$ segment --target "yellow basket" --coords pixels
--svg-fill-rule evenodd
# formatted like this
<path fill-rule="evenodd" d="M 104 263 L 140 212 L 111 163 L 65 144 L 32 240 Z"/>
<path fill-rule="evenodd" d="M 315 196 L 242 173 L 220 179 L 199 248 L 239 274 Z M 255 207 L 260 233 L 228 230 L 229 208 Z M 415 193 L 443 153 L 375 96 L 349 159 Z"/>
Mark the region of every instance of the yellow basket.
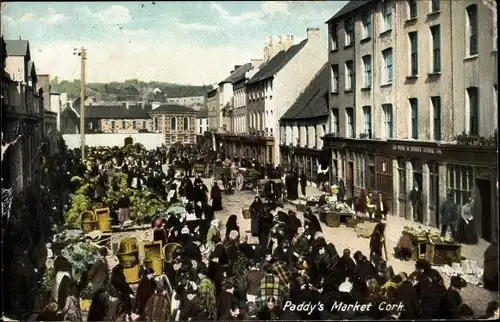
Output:
<path fill-rule="evenodd" d="M 138 264 L 139 263 L 138 252 L 136 251 L 137 252 L 123 253 L 118 253 L 117 256 L 119 260 L 120 263 L 126 268 L 130 268 Z"/>
<path fill-rule="evenodd" d="M 147 242 L 146 241 L 143 245 L 144 253 L 144 257 L 147 259 L 163 258 L 162 247 L 162 242 L 160 239 L 159 241 Z"/>
<path fill-rule="evenodd" d="M 103 208 L 99 209 L 96 209 L 95 212 L 99 225 L 99 230 L 102 232 L 111 232 L 111 223 L 110 218 L 109 216 L 110 212 L 109 208 Z"/>
<path fill-rule="evenodd" d="M 131 284 L 138 283 L 140 280 L 140 265 L 136 265 L 134 266 L 129 268 L 125 268 L 123 269 L 126 280 L 127 283 Z"/>
<path fill-rule="evenodd" d="M 95 213 L 87 210 L 87 211 L 82 212 L 80 216 L 81 222 L 81 227 L 83 231 L 87 233 L 92 231 L 94 230 L 96 226 L 97 220 Z"/>
<path fill-rule="evenodd" d="M 340 225 L 340 216 L 338 213 L 328 212 L 327 214 L 326 212 L 325 221 L 327 226 L 330 227 L 339 227 Z"/>
<path fill-rule="evenodd" d="M 124 253 L 122 254 L 129 253 L 138 252 L 139 248 L 137 239 L 134 237 L 123 237 L 120 241 L 117 253 Z"/>
<path fill-rule="evenodd" d="M 153 269 L 154 271 L 155 276 L 158 276 L 163 274 L 164 270 L 164 258 L 162 257 L 160 258 L 145 259 L 144 261 L 143 261 L 146 267 L 149 267 Z"/>
<path fill-rule="evenodd" d="M 251 217 L 251 212 L 249 208 L 250 207 L 246 207 L 242 209 L 242 214 L 244 219 L 250 219 Z"/>

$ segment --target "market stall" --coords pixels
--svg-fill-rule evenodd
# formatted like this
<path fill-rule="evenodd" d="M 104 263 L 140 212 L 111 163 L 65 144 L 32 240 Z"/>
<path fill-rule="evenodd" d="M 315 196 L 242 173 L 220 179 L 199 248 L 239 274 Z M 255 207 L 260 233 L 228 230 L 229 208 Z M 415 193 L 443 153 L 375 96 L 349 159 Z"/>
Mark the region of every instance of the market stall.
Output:
<path fill-rule="evenodd" d="M 439 233 L 433 233 L 429 230 L 419 230 L 411 227 L 405 226 L 403 231 L 409 235 L 412 242 L 413 249 L 412 258 L 414 260 L 421 259 L 425 259 L 434 265 L 444 265 L 454 263 L 460 263 L 462 259 L 461 252 L 461 245 L 455 242 L 452 238 L 446 237 L 441 237 Z"/>

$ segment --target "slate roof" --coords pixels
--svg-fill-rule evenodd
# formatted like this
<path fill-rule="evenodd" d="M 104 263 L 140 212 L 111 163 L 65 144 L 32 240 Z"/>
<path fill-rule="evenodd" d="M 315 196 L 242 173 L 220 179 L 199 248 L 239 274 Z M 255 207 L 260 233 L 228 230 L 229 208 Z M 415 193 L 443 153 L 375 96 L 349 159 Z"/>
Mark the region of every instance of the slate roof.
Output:
<path fill-rule="evenodd" d="M 5 40 L 6 48 L 8 57 L 9 56 L 23 56 L 30 55 L 29 52 L 29 42 L 26 40 Z"/>
<path fill-rule="evenodd" d="M 325 22 L 328 23 L 341 17 L 375 0 L 351 0 L 328 20 Z"/>
<path fill-rule="evenodd" d="M 198 112 L 196 116 L 196 118 L 208 118 L 208 109 L 206 108 L 201 108 Z"/>
<path fill-rule="evenodd" d="M 272 77 L 282 69 L 307 43 L 307 39 L 306 39 L 296 45 L 292 46 L 286 51 L 282 50 L 262 66 L 259 70 L 247 83 L 248 84 L 256 83 L 261 81 Z"/>
<path fill-rule="evenodd" d="M 328 101 L 329 79 L 329 67 L 327 62 L 318 72 L 302 93 L 298 97 L 294 103 L 285 113 L 280 120 L 290 120 L 307 119 L 328 116 Z"/>
<path fill-rule="evenodd" d="M 248 71 L 252 68 L 252 64 L 250 63 L 248 63 L 241 66 L 241 67 L 237 69 L 229 76 L 226 79 L 219 83 L 219 84 L 228 83 L 232 83 L 243 78 Z"/>
<path fill-rule="evenodd" d="M 144 109 L 139 106 L 129 106 L 128 109 L 122 105 L 118 106 L 106 106 L 96 105 L 86 106 L 85 111 L 85 118 L 94 119 L 136 119 L 149 118 L 148 112 L 151 110 L 151 105 L 146 104 Z M 78 115 L 80 115 L 80 106 L 73 106 L 73 108 Z"/>
<path fill-rule="evenodd" d="M 170 113 L 196 113 L 197 111 L 189 107 L 177 104 L 164 104 L 166 105 L 162 105 L 155 109 L 150 112 Z"/>
<path fill-rule="evenodd" d="M 36 75 L 36 68 L 33 61 L 30 60 L 28 63 L 28 74 L 30 78 L 32 73 L 34 70 Z"/>

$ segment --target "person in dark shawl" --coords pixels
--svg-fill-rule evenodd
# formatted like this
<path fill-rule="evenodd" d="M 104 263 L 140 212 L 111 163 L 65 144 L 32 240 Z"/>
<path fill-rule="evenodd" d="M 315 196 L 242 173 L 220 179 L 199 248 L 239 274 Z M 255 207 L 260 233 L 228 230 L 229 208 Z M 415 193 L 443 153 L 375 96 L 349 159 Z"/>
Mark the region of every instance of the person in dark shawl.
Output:
<path fill-rule="evenodd" d="M 287 191 L 287 199 L 290 200 L 296 200 L 299 198 L 298 193 L 298 181 L 295 175 L 291 173 L 288 173 L 285 177 L 285 183 Z"/>
<path fill-rule="evenodd" d="M 191 320 L 196 321 L 203 321 L 208 320 L 208 318 L 201 308 L 200 303 L 200 299 L 198 294 L 198 286 L 194 282 L 190 281 L 187 286 L 186 293 L 181 302 L 180 308 L 180 312 L 179 321 L 187 321 Z"/>
<path fill-rule="evenodd" d="M 298 232 L 298 228 L 302 227 L 302 223 L 293 210 L 289 210 L 288 213 L 288 220 L 289 226 L 287 230 L 288 231 L 288 235 L 287 236 L 290 243 L 296 235 Z"/>
<path fill-rule="evenodd" d="M 165 229 L 167 221 L 166 220 L 164 215 L 162 214 L 155 219 L 153 223 L 153 241 L 161 241 L 162 243 L 162 247 L 166 245 L 168 237 Z"/>
<path fill-rule="evenodd" d="M 119 294 L 119 297 L 125 306 L 128 315 L 131 313 L 132 307 L 131 297 L 134 293 L 133 291 L 127 282 L 124 273 L 122 264 L 119 263 L 112 268 L 111 274 L 110 283 Z"/>
<path fill-rule="evenodd" d="M 366 190 L 364 189 L 362 189 L 360 193 L 360 195 L 356 202 L 354 210 L 355 210 L 357 216 L 359 217 L 366 218 L 367 214 Z"/>
<path fill-rule="evenodd" d="M 313 237 L 315 236 L 317 232 L 322 232 L 322 228 L 320 223 L 318 219 L 312 212 L 310 208 L 308 208 L 306 212 L 305 214 L 304 212 L 304 227 L 306 231 L 306 233 Z"/>
<path fill-rule="evenodd" d="M 141 280 L 138 286 L 136 294 L 135 308 L 134 310 L 136 314 L 140 315 L 144 314 L 145 307 L 149 299 L 155 292 L 155 288 L 153 280 L 154 276 L 154 270 L 151 268 L 145 268 L 142 272 Z"/>
<path fill-rule="evenodd" d="M 459 276 L 452 276 L 450 281 L 450 285 L 445 294 L 445 296 L 443 299 L 442 308 L 444 312 L 443 318 L 448 319 L 460 319 L 460 307 L 463 303 L 462 298 L 460 294 L 460 290 L 467 286 L 467 282 L 463 278 Z"/>
<path fill-rule="evenodd" d="M 251 234 L 253 237 L 257 237 L 259 233 L 259 220 L 260 216 L 264 209 L 264 205 L 260 197 L 256 196 L 250 207 L 251 219 Z"/>
<path fill-rule="evenodd" d="M 362 281 L 365 281 L 376 276 L 377 275 L 374 267 L 372 263 L 359 251 L 357 251 L 354 255 L 354 259 L 356 262 L 356 266 L 354 272 L 354 276 L 358 279 Z"/>
<path fill-rule="evenodd" d="M 195 201 L 195 187 L 194 187 L 192 182 L 189 177 L 184 177 L 181 187 L 182 187 L 182 191 L 181 195 L 186 198 L 190 201 Z"/>
<path fill-rule="evenodd" d="M 455 234 L 455 225 L 458 218 L 459 217 L 460 207 L 455 203 L 453 193 L 449 192 L 447 196 L 447 200 L 442 204 L 440 208 L 439 213 L 441 217 L 440 222 L 442 226 L 441 231 L 441 237 L 445 237 L 449 226 L 453 238 Z"/>
<path fill-rule="evenodd" d="M 146 305 L 144 314 L 148 321 L 156 321 L 165 322 L 171 320 L 171 314 L 172 292 L 172 288 L 168 280 L 165 276 L 157 276 L 154 281 L 155 289 L 155 293 L 149 299 Z"/>
<path fill-rule="evenodd" d="M 296 258 L 308 256 L 310 247 L 310 242 L 307 236 L 303 227 L 299 227 L 297 235 L 293 239 L 291 244 L 293 253 Z"/>
<path fill-rule="evenodd" d="M 484 288 L 491 291 L 498 291 L 499 279 L 498 281 L 499 273 L 499 260 L 498 243 L 494 240 L 486 249 L 483 254 L 484 259 L 483 266 L 484 270 L 483 275 Z"/>
<path fill-rule="evenodd" d="M 301 192 L 304 197 L 306 197 L 307 178 L 307 177 L 305 173 L 306 172 L 302 172 L 300 176 L 300 182 Z"/>
<path fill-rule="evenodd" d="M 245 233 L 244 235 L 242 235 L 240 239 L 240 243 L 238 245 L 239 250 L 242 255 L 251 260 L 255 260 L 256 258 L 256 252 L 254 248 L 249 244 L 248 243 L 248 237 Z"/>
<path fill-rule="evenodd" d="M 201 207 L 203 210 L 202 218 L 204 218 L 200 224 L 199 232 L 200 238 L 200 240 L 204 245 L 207 241 L 207 235 L 210 228 L 211 223 L 214 218 L 214 213 L 213 209 L 210 205 L 199 202 L 200 203 L 196 203 L 197 207 Z"/>
<path fill-rule="evenodd" d="M 219 211 L 223 210 L 222 203 L 222 195 L 221 190 L 216 181 L 215 180 L 211 189 L 210 195 L 212 202 L 212 207 L 214 211 Z"/>
<path fill-rule="evenodd" d="M 127 304 L 123 303 L 122 294 L 113 284 L 109 285 L 107 290 L 106 309 L 106 314 L 104 318 L 99 321 L 126 321 L 129 314 L 128 311 Z M 88 321 L 92 321 L 89 314 Z"/>
<path fill-rule="evenodd" d="M 223 290 L 218 298 L 218 318 L 221 319 L 229 314 L 233 303 L 239 303 L 235 295 L 234 296 L 235 286 L 233 280 L 230 278 L 225 280 L 222 286 Z"/>
<path fill-rule="evenodd" d="M 259 235 L 258 235 L 261 252 L 266 252 L 269 241 L 270 233 L 271 231 L 273 218 L 272 215 L 268 209 L 267 209 L 263 211 L 259 217 L 258 221 L 259 225 L 258 229 Z"/>
<path fill-rule="evenodd" d="M 229 235 L 232 230 L 233 232 L 233 230 L 238 232 L 238 237 L 240 234 L 240 228 L 238 224 L 238 220 L 236 215 L 230 215 L 226 223 L 225 234 L 225 240 L 229 240 Z"/>
<path fill-rule="evenodd" d="M 380 256 L 381 258 L 383 255 L 383 249 L 385 246 L 385 234 L 384 236 L 385 228 L 385 224 L 381 223 L 377 223 L 373 230 L 373 231 L 370 237 L 370 258 L 375 254 Z"/>
<path fill-rule="evenodd" d="M 466 202 L 461 208 L 461 215 L 458 219 L 457 230 L 456 228 L 455 239 L 456 241 L 462 244 L 473 245 L 478 243 L 478 236 L 476 231 L 476 227 L 474 221 L 474 217 L 472 211 L 474 207 L 473 199 L 469 197 Z"/>
<path fill-rule="evenodd" d="M 402 231 L 402 234 L 399 240 L 395 249 L 395 257 L 401 259 L 399 260 L 403 260 L 407 261 L 411 259 L 413 251 L 413 246 L 411 240 L 410 235 L 404 231 Z"/>
<path fill-rule="evenodd" d="M 356 265 L 354 261 L 351 257 L 350 255 L 351 253 L 349 249 L 345 249 L 344 248 L 342 257 L 339 258 L 339 260 L 336 271 L 336 275 L 337 275 L 339 280 L 343 281 L 346 278 L 350 278 L 351 280 L 354 278 L 354 274 Z"/>

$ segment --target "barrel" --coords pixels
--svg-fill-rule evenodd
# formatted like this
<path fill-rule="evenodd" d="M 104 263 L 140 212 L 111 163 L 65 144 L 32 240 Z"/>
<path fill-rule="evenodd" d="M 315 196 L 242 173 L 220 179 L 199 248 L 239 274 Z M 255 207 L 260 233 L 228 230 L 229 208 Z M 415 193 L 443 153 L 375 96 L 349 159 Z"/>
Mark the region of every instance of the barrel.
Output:
<path fill-rule="evenodd" d="M 97 209 L 96 208 L 95 213 L 97 217 L 99 228 L 100 231 L 104 233 L 109 232 L 111 232 L 111 226 L 110 209 L 108 208 L 100 208 L 102 209 Z"/>
<path fill-rule="evenodd" d="M 88 233 L 92 231 L 96 228 L 97 220 L 95 213 L 92 211 L 87 211 L 89 210 L 82 212 L 80 216 L 81 220 L 81 226 L 82 230 L 86 233 Z"/>
<path fill-rule="evenodd" d="M 332 212 L 327 212 L 325 217 L 326 225 L 329 227 L 339 227 L 340 225 L 340 216 L 338 213 Z"/>
<path fill-rule="evenodd" d="M 122 264 L 124 268 L 132 268 L 139 264 L 139 255 L 137 239 L 133 237 L 125 237 L 121 239 L 121 240 L 116 254 L 120 263 Z"/>

